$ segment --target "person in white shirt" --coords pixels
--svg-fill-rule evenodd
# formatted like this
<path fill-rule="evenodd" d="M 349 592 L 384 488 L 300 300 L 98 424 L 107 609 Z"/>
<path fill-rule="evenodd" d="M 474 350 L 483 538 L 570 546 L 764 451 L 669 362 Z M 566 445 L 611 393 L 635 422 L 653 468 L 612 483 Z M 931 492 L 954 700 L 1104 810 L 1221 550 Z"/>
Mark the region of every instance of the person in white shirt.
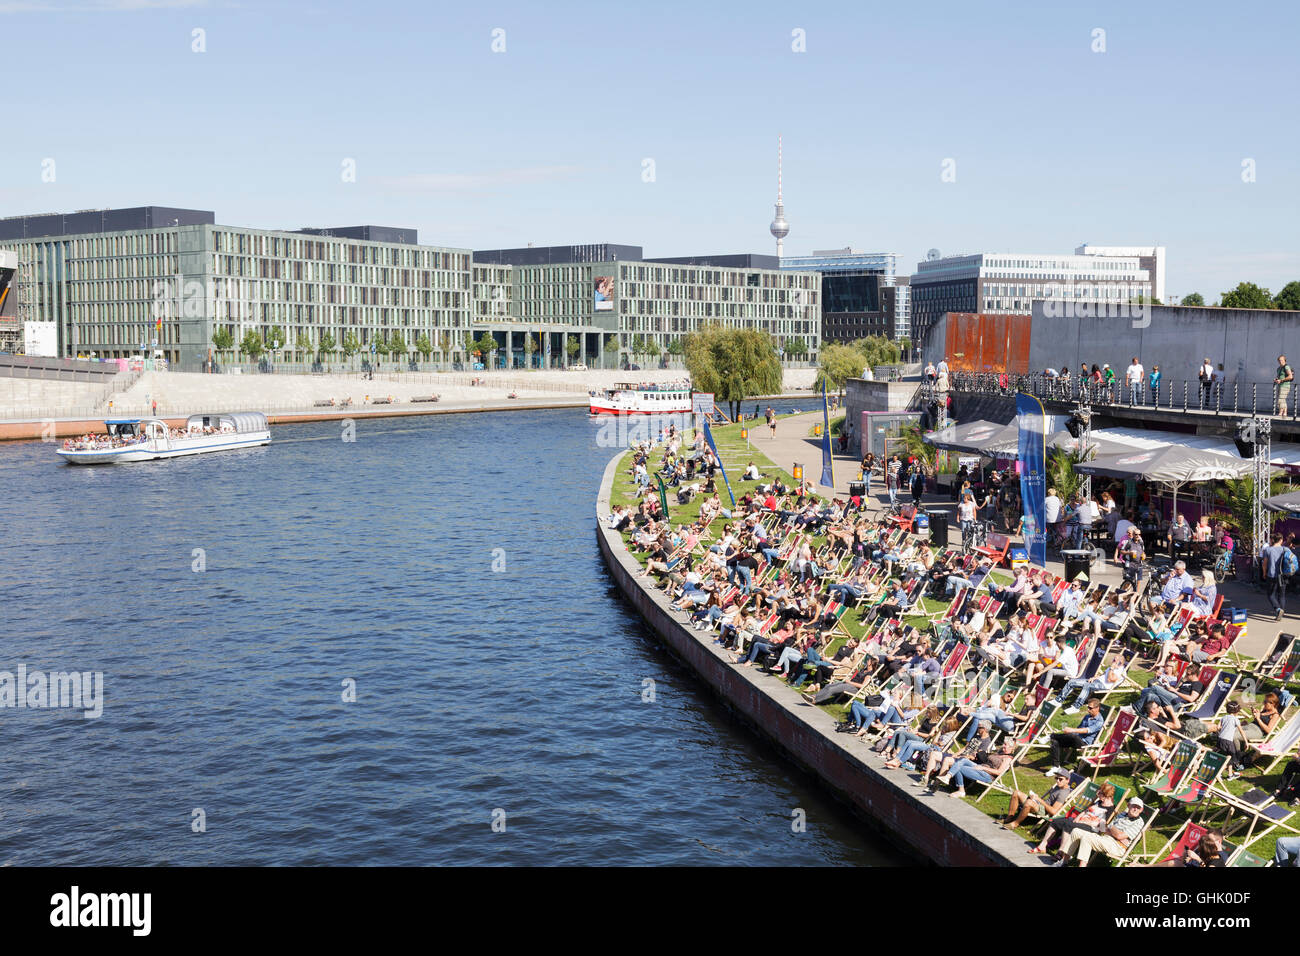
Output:
<path fill-rule="evenodd" d="M 1060 520 L 1061 516 L 1062 504 L 1061 500 L 1057 495 L 1055 488 L 1049 488 L 1044 503 L 1044 521 L 1048 530 L 1052 529 Z"/>
<path fill-rule="evenodd" d="M 1129 387 L 1131 404 L 1137 404 L 1143 402 L 1143 397 L 1145 377 L 1145 371 L 1137 356 L 1134 356 L 1125 373 L 1126 382 Z"/>
<path fill-rule="evenodd" d="M 1209 357 L 1206 357 L 1203 363 L 1198 370 L 1198 376 L 1201 386 L 1202 408 L 1209 404 L 1215 369 Z"/>
<path fill-rule="evenodd" d="M 1117 545 L 1121 543 L 1126 539 L 1129 529 L 1135 527 L 1134 524 L 1125 517 L 1121 517 L 1116 524 L 1113 538 Z"/>

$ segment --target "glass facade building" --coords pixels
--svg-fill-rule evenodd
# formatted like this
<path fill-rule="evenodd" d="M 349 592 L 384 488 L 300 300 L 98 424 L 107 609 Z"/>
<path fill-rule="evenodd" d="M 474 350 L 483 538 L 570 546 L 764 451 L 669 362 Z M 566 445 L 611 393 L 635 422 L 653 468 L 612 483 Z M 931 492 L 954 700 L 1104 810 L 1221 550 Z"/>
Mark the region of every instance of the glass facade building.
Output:
<path fill-rule="evenodd" d="M 781 269 L 793 271 L 816 271 L 821 275 L 823 328 L 823 337 L 828 342 L 842 342 L 875 335 L 898 339 L 910 336 L 910 315 L 906 310 L 908 297 L 897 293 L 898 279 L 896 275 L 897 255 L 889 253 L 867 253 L 846 249 L 814 251 L 812 255 L 781 258 Z"/>
<path fill-rule="evenodd" d="M 497 342 L 492 364 L 560 366 L 577 362 L 611 368 L 628 362 L 635 344 L 658 356 L 675 349 L 674 341 L 710 322 L 770 332 L 780 347 L 798 340 L 810 361 L 815 359 L 821 340 L 821 291 L 816 273 L 747 266 L 748 257 L 723 257 L 736 266 L 642 261 L 640 247 L 605 244 L 484 251 L 418 244 L 415 230 L 376 226 L 278 231 L 219 225 L 210 211 L 143 208 L 0 220 L 0 243 L 31 264 L 33 319 L 56 322 L 61 356 L 131 357 L 144 349 L 160 351 L 176 369 L 197 370 L 213 356 L 213 332 L 224 327 L 237 345 L 250 330 L 267 340 L 273 328 L 283 331 L 285 344 L 278 360 L 311 361 L 321 350 L 337 356 L 349 340 L 368 354 L 377 343 L 401 338 L 412 356 L 423 337 L 448 361 L 477 361 L 471 342 L 487 333 Z"/>

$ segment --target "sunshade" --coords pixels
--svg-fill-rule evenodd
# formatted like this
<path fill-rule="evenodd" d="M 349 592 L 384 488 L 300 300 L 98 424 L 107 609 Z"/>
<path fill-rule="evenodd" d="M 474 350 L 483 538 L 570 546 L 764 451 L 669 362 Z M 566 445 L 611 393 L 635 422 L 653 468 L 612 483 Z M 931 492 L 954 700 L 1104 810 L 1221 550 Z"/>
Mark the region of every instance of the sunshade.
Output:
<path fill-rule="evenodd" d="M 1300 491 L 1294 491 L 1264 499 L 1264 506 L 1272 511 L 1290 513 L 1300 517 Z"/>
<path fill-rule="evenodd" d="M 1157 449 L 1141 450 L 1101 456 L 1089 461 L 1075 465 L 1075 470 L 1086 474 L 1122 478 L 1137 478 L 1150 481 L 1177 484 L 1236 478 L 1252 474 L 1255 466 L 1253 460 L 1231 458 L 1210 452 L 1173 445 Z"/>

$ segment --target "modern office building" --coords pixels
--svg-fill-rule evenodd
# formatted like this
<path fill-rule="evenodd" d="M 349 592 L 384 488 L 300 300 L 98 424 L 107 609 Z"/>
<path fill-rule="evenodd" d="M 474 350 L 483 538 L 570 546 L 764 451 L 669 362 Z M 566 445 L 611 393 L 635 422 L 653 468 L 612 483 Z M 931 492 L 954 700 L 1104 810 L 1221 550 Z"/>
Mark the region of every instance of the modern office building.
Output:
<path fill-rule="evenodd" d="M 989 314 L 1029 314 L 1033 300 L 1047 298 L 1123 304 L 1143 296 L 1149 301 L 1153 293 L 1151 272 L 1142 266 L 1139 255 L 1106 255 L 1095 251 L 1088 254 L 1062 255 L 1010 253 L 989 253 L 942 257 L 935 250 L 927 260 L 918 263 L 910 282 L 913 331 L 917 340 L 923 343 L 941 316 L 949 312 Z"/>
<path fill-rule="evenodd" d="M 1084 244 L 1077 247 L 1075 251 L 1076 255 L 1091 255 L 1109 257 L 1134 257 L 1138 259 L 1140 268 L 1147 270 L 1150 276 L 1154 298 L 1165 304 L 1166 293 L 1165 289 L 1166 271 L 1165 261 L 1166 249 L 1160 246 L 1101 246 L 1090 244 Z"/>
<path fill-rule="evenodd" d="M 573 360 L 605 368 L 654 360 L 676 351 L 682 337 L 711 322 L 769 332 L 780 348 L 788 348 L 814 362 L 821 343 L 821 296 L 816 273 L 777 270 L 775 257 L 749 254 L 646 259 L 641 247 L 606 244 L 475 251 L 475 323 L 494 336 L 502 352 L 519 364 L 531 357 L 533 364 L 562 364 L 560 350 L 567 350 L 570 335 L 582 346 Z M 521 350 L 525 333 L 536 337 L 531 356 Z"/>
<path fill-rule="evenodd" d="M 445 360 L 558 366 L 575 362 L 606 367 L 626 364 L 638 344 L 649 358 L 675 349 L 674 342 L 709 321 L 770 332 L 781 346 L 797 340 L 811 361 L 821 344 L 820 293 L 816 274 L 779 271 L 772 256 L 697 257 L 671 262 L 644 261 L 641 247 L 607 244 L 472 251 L 419 244 L 415 229 L 371 225 L 279 231 L 219 225 L 210 211 L 156 207 L 0 219 L 0 243 L 30 265 L 31 319 L 56 323 L 59 354 L 124 357 L 155 350 L 180 369 L 200 369 L 207 359 L 235 360 L 238 344 L 250 330 L 269 342 L 273 328 L 285 335 L 277 361 L 309 361 L 317 355 L 370 354 L 400 339 L 412 357 L 422 342 Z M 213 334 L 224 327 L 236 349 L 214 357 Z M 498 345 L 492 356 L 475 355 L 472 343 L 486 332 Z"/>
<path fill-rule="evenodd" d="M 414 231 L 372 226 L 291 232 L 216 225 L 213 212 L 157 207 L 0 219 L 0 240 L 33 264 L 35 319 L 56 322 L 61 356 L 129 357 L 145 349 L 160 351 L 175 368 L 197 368 L 212 355 L 214 330 L 226 327 L 237 344 L 250 329 L 265 337 L 276 326 L 285 333 L 285 348 L 277 358 L 312 357 L 323 341 L 342 352 L 345 341 L 355 341 L 363 352 L 400 335 L 410 349 L 421 334 L 462 352 L 470 326 L 470 250 L 416 245 Z M 401 240 L 356 238 L 363 235 L 390 237 L 401 232 Z"/>
<path fill-rule="evenodd" d="M 823 339 L 828 342 L 845 342 L 873 335 L 883 335 L 896 339 L 910 336 L 910 301 L 906 292 L 899 293 L 896 269 L 897 255 L 890 253 L 865 253 L 849 248 L 831 250 L 818 250 L 808 256 L 786 257 L 781 260 L 781 269 L 796 271 L 815 271 L 821 274 Z"/>

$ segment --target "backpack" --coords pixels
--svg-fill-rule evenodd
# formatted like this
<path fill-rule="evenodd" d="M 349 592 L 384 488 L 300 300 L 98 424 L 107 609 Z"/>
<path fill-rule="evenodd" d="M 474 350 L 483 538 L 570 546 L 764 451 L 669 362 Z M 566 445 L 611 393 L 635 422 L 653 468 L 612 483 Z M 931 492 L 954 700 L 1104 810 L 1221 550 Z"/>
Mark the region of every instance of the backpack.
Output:
<path fill-rule="evenodd" d="M 1300 562 L 1293 551 L 1288 548 L 1284 548 L 1280 566 L 1281 573 L 1288 576 L 1296 574 L 1300 567 Z"/>

